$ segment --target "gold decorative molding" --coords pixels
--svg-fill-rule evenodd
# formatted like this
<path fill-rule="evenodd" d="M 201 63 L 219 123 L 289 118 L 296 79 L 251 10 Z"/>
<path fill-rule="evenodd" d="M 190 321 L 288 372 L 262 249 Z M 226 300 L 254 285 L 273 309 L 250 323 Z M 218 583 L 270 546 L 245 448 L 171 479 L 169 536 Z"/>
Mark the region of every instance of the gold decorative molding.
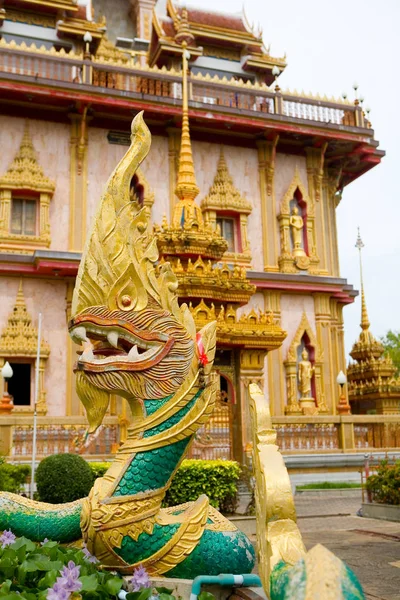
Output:
<path fill-rule="evenodd" d="M 321 198 L 321 189 L 324 172 L 324 161 L 325 153 L 328 145 L 326 141 L 321 147 L 310 147 L 306 148 L 306 159 L 308 179 L 308 184 L 309 194 L 313 200 L 319 202 Z"/>
<path fill-rule="evenodd" d="M 19 190 L 24 190 L 35 191 L 41 193 L 53 194 L 55 189 L 55 183 L 49 177 L 45 176 L 42 168 L 38 162 L 32 140 L 30 135 L 28 122 L 26 122 L 22 140 L 18 151 L 13 161 L 4 175 L 0 179 L 0 189 L 6 189 L 14 191 Z"/>
<path fill-rule="evenodd" d="M 318 265 L 319 261 L 316 248 L 315 229 L 315 219 L 314 202 L 310 197 L 301 179 L 298 168 L 296 167 L 294 176 L 290 185 L 281 202 L 280 211 L 278 218 L 280 230 L 281 248 L 281 253 L 278 259 L 280 271 L 286 273 L 296 273 L 300 270 L 315 274 L 319 273 Z M 304 256 L 296 256 L 291 244 L 290 223 L 291 214 L 290 211 L 290 201 L 295 198 L 295 194 L 297 190 L 300 192 L 302 202 L 306 204 L 306 236 L 308 248 L 308 255 L 304 251 Z"/>
<path fill-rule="evenodd" d="M 8 321 L 0 336 L 0 364 L 15 358 L 24 358 L 32 359 L 36 365 L 38 334 L 37 328 L 32 323 L 32 319 L 28 312 L 23 292 L 22 283 L 21 279 L 15 303 L 13 309 L 8 318 Z M 47 410 L 44 378 L 46 362 L 50 354 L 50 345 L 42 339 L 40 350 L 39 377 L 39 391 L 37 407 L 39 414 L 46 414 Z"/>
<path fill-rule="evenodd" d="M 252 210 L 252 205 L 240 192 L 234 185 L 233 180 L 228 168 L 222 147 L 221 147 L 219 160 L 217 166 L 217 170 L 213 182 L 207 195 L 201 200 L 201 206 L 203 213 L 208 210 L 223 211 L 227 211 L 250 214 Z"/>
<path fill-rule="evenodd" d="M 282 330 L 280 326 L 275 323 L 272 312 L 256 311 L 253 309 L 248 313 L 238 317 L 235 309 L 232 304 L 228 304 L 226 308 L 222 305 L 217 312 L 213 303 L 208 307 L 202 298 L 200 303 L 195 307 L 189 302 L 189 309 L 193 316 L 197 328 L 201 328 L 208 323 L 216 319 L 217 321 L 217 343 L 233 346 L 239 346 L 254 350 L 257 349 L 261 350 L 265 353 L 270 350 L 280 347 L 286 336 L 286 332 Z"/>
<path fill-rule="evenodd" d="M 213 264 L 211 260 L 204 260 L 200 255 L 194 263 L 190 257 L 187 261 L 182 262 L 180 258 L 168 257 L 168 261 L 172 270 L 176 276 L 179 284 L 178 293 L 181 298 L 201 298 L 214 300 L 216 302 L 227 302 L 243 304 L 249 302 L 250 298 L 256 291 L 255 285 L 251 284 L 247 278 L 246 268 L 235 263 L 232 268 L 224 264 Z M 160 268 L 166 263 L 163 257 L 160 262 Z"/>
<path fill-rule="evenodd" d="M 10 251 L 21 248 L 27 251 L 42 247 L 48 247 L 51 241 L 50 236 L 49 204 L 55 190 L 55 182 L 46 176 L 38 162 L 32 140 L 30 135 L 28 122 L 26 122 L 22 140 L 18 151 L 13 161 L 5 174 L 0 179 L 0 249 Z M 31 198 L 36 198 L 38 202 L 37 215 L 37 235 L 17 234 L 11 232 L 11 214 L 13 197 L 19 197 L 26 194 Z"/>
<path fill-rule="evenodd" d="M 314 358 L 315 398 L 317 412 L 327 412 L 324 390 L 323 375 L 323 363 L 324 357 L 322 349 L 319 346 L 316 335 L 311 327 L 305 312 L 303 312 L 300 323 L 290 345 L 284 365 L 286 372 L 287 396 L 287 405 L 284 411 L 288 414 L 299 414 L 302 412 L 299 404 L 297 380 L 297 363 L 298 359 L 297 354 L 298 348 L 305 333 L 309 340 L 309 344 L 314 350 Z"/>
<path fill-rule="evenodd" d="M 126 63 L 130 61 L 130 57 L 122 51 L 116 47 L 112 41 L 108 39 L 105 33 L 101 39 L 95 55 L 96 59 L 102 59 L 105 61 Z"/>

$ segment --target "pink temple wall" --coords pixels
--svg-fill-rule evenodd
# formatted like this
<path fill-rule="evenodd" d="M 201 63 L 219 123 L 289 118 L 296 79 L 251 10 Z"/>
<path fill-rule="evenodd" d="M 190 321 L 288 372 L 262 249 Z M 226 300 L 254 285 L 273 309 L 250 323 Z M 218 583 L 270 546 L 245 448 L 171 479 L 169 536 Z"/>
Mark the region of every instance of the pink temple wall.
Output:
<path fill-rule="evenodd" d="M 67 328 L 65 308 L 66 285 L 64 281 L 33 279 L 23 278 L 23 291 L 25 298 L 28 312 L 32 320 L 33 325 L 37 327 L 39 311 L 42 311 L 42 339 L 49 343 L 51 351 L 45 370 L 45 387 L 47 394 L 48 416 L 60 416 L 65 415 L 66 407 L 66 380 Z M 0 304 L 0 332 L 6 327 L 9 315 L 14 307 L 20 278 L 0 277 L 0 296 L 3 300 Z"/>
<path fill-rule="evenodd" d="M 128 150 L 128 146 L 110 144 L 107 139 L 108 129 L 90 128 L 88 134 L 88 177 L 87 200 L 87 224 L 90 229 L 95 211 L 109 177 L 120 160 Z M 141 168 L 155 195 L 155 203 L 152 210 L 152 219 L 154 223 L 161 223 L 164 214 L 169 215 L 169 175 L 168 152 L 168 138 L 159 136 L 152 136 L 152 142 L 149 154 L 142 164 Z"/>
<path fill-rule="evenodd" d="M 39 165 L 42 167 L 45 175 L 56 182 L 56 189 L 50 204 L 49 212 L 50 216 L 51 250 L 68 251 L 69 210 L 70 178 L 70 126 L 63 124 L 29 119 L 29 130 Z M 0 152 L 0 177 L 5 174 L 19 149 L 23 134 L 25 124 L 25 120 L 6 116 L 0 116 L 0 148 L 7 148 L 7 152 Z"/>

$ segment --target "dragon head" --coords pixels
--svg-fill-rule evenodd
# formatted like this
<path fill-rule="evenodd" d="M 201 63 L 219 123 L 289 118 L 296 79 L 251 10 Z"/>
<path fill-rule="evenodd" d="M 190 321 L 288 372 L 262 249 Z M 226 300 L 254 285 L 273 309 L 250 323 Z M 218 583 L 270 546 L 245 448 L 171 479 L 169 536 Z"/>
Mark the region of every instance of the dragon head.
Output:
<path fill-rule="evenodd" d="M 185 380 L 195 360 L 197 365 L 196 331 L 192 316 L 186 305 L 179 307 L 176 294 L 178 283 L 168 263 L 157 269 L 158 252 L 155 238 L 149 223 L 148 208 L 141 208 L 130 199 L 130 184 L 137 168 L 149 152 L 151 136 L 140 112 L 132 123 L 131 146 L 110 177 L 103 195 L 82 258 L 72 301 L 72 318 L 68 328 L 74 342 L 86 344 L 75 368 L 77 379 L 77 392 L 86 409 L 89 422 L 89 432 L 94 432 L 101 423 L 107 409 L 111 394 L 118 394 L 133 402 L 149 399 L 161 399 L 176 392 Z"/>

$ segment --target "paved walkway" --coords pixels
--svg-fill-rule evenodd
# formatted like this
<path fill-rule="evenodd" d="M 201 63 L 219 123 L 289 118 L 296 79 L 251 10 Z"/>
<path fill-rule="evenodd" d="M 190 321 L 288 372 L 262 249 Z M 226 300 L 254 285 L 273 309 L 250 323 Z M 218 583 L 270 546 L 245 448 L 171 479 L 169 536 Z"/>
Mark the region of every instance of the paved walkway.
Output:
<path fill-rule="evenodd" d="M 295 496 L 299 524 L 307 549 L 312 548 L 316 543 L 321 543 L 331 550 L 351 567 L 360 579 L 368 600 L 400 600 L 400 523 L 396 523 L 358 517 L 357 512 L 361 504 L 361 498 L 354 495 L 349 497 L 337 497 L 331 493 L 325 496 L 317 496 L 310 493 Z"/>

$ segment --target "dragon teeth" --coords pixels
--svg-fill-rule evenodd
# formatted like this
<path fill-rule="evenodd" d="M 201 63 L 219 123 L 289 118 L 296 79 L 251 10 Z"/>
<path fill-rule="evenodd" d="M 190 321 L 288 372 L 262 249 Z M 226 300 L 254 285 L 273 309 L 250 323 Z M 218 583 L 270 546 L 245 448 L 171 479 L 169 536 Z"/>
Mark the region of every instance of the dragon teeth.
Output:
<path fill-rule="evenodd" d="M 118 348 L 119 335 L 118 334 L 116 331 L 110 331 L 112 332 L 108 333 L 107 338 L 108 341 L 113 347 Z"/>
<path fill-rule="evenodd" d="M 132 360 L 136 360 L 140 356 L 139 354 L 137 345 L 134 345 L 129 352 L 128 357 L 128 359 Z"/>
<path fill-rule="evenodd" d="M 84 351 L 81 356 L 80 355 L 79 361 L 83 362 L 88 361 L 93 361 L 95 357 L 94 356 L 92 348 L 89 345 Z"/>
<path fill-rule="evenodd" d="M 80 341 L 84 341 L 87 342 L 89 341 L 86 334 L 86 330 L 84 326 L 80 326 L 75 328 L 74 328 L 71 334 L 72 337 Z"/>

